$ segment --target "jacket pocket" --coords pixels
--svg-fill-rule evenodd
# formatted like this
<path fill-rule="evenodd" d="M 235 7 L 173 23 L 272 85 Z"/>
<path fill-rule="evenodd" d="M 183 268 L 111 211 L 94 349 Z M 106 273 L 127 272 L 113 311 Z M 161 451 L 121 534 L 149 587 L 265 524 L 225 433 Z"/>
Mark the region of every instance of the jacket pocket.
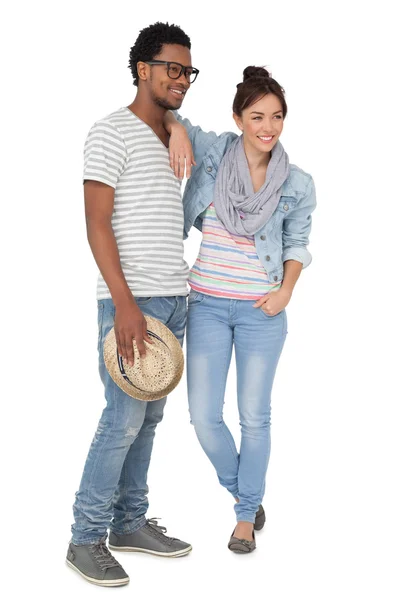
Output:
<path fill-rule="evenodd" d="M 281 196 L 281 197 L 277 206 L 276 210 L 281 213 L 285 216 L 285 215 L 289 214 L 296 204 L 296 199 L 291 197 Z"/>

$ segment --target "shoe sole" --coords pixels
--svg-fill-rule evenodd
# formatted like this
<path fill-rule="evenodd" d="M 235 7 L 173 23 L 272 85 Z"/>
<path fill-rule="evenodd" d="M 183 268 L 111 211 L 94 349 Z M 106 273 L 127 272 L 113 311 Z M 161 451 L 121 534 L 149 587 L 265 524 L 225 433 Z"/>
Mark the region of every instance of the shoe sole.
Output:
<path fill-rule="evenodd" d="M 132 547 L 128 546 L 126 547 L 118 546 L 114 546 L 109 543 L 109 548 L 110 550 L 126 552 L 140 552 L 158 556 L 174 558 L 186 555 L 192 550 L 192 547 L 190 546 L 187 548 L 173 552 L 164 553 L 136 547 Z"/>
<path fill-rule="evenodd" d="M 266 521 L 265 514 L 264 512 L 262 515 L 260 515 L 259 519 L 263 519 L 262 523 L 261 524 L 257 524 L 255 521 L 254 528 L 256 531 L 260 531 L 264 526 Z M 256 520 L 257 522 L 257 519 Z"/>
<path fill-rule="evenodd" d="M 230 550 L 235 553 L 242 554 L 248 554 L 254 551 L 255 549 L 255 548 L 252 550 L 244 550 L 242 546 L 240 545 L 230 545 L 232 546 L 228 546 L 229 550 Z"/>
<path fill-rule="evenodd" d="M 89 582 L 99 586 L 108 587 L 113 587 L 122 586 L 128 584 L 130 580 L 129 577 L 123 579 L 111 580 L 98 580 L 88 576 L 85 574 L 68 560 L 65 561 L 67 565 L 78 573 L 85 579 Z"/>

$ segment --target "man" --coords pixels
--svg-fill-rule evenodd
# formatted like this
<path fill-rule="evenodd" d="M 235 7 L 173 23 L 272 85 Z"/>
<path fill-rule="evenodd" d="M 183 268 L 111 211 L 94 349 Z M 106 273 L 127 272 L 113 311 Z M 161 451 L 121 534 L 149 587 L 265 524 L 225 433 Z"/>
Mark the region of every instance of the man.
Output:
<path fill-rule="evenodd" d="M 84 191 L 88 240 L 101 274 L 98 281 L 99 365 L 107 402 L 90 448 L 74 507 L 73 537 L 67 553 L 67 563 L 91 583 L 107 586 L 125 585 L 130 579 L 106 546 L 107 530 L 110 526 L 110 549 L 140 551 L 163 556 L 181 556 L 191 551 L 190 544 L 166 536 L 164 527 L 147 518 L 147 475 L 156 425 L 161 421 L 166 399 L 148 402 L 133 399 L 116 386 L 105 368 L 103 357 L 103 341 L 114 325 L 119 355 L 132 366 L 134 359 L 132 340 L 135 340 L 140 356 L 145 356 L 145 341 L 151 343 L 147 333 L 145 314 L 154 316 L 168 326 L 182 344 L 185 326 L 188 266 L 183 258 L 183 212 L 179 181 L 170 167 L 168 148 L 169 136 L 162 124 L 166 111 L 178 109 L 198 71 L 191 66 L 190 39 L 178 26 L 157 23 L 142 30 L 130 52 L 130 67 L 138 92 L 131 105 L 120 109 L 95 124 L 90 131 L 85 146 Z"/>

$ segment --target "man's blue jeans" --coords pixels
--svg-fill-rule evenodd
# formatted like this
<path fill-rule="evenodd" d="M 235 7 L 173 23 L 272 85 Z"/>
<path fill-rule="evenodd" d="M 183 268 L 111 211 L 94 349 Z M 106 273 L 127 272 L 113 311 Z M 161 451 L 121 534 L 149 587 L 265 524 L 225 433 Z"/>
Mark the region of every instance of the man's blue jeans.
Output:
<path fill-rule="evenodd" d="M 134 399 L 123 392 L 113 381 L 106 370 L 103 357 L 103 344 L 106 336 L 114 324 L 115 308 L 111 299 L 98 301 L 99 338 L 98 343 L 100 375 L 105 387 L 105 396 L 107 404 L 104 409 L 88 454 L 82 478 L 73 509 L 75 521 L 72 527 L 72 540 L 74 544 L 87 544 L 96 542 L 105 535 L 109 527 L 118 534 L 127 534 L 137 530 L 147 522 L 145 516 L 148 506 L 147 474 L 149 466 L 156 426 L 162 419 L 166 398 L 157 401 L 147 402 Z M 186 296 L 170 297 L 136 298 L 137 303 L 143 313 L 157 318 L 168 326 L 182 344 L 186 322 Z"/>
<path fill-rule="evenodd" d="M 237 520 L 254 522 L 256 512 L 264 494 L 266 473 L 270 454 L 270 415 L 271 393 L 275 372 L 287 333 L 286 311 L 282 311 L 273 317 L 267 315 L 259 308 L 253 308 L 254 301 L 218 298 L 191 291 L 188 302 L 187 349 L 187 371 L 189 404 L 191 419 L 200 443 L 216 470 L 220 483 L 240 502 L 235 505 Z M 232 436 L 223 419 L 223 408 L 226 383 L 233 345 L 235 349 L 237 380 L 237 398 L 241 429 L 240 455 Z"/>

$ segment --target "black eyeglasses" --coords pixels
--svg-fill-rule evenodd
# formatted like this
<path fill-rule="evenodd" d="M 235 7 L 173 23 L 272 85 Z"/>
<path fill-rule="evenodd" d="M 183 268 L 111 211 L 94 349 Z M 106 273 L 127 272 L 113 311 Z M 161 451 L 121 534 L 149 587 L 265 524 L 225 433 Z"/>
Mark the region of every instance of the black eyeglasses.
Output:
<path fill-rule="evenodd" d="M 167 65 L 167 72 L 168 76 L 172 79 L 179 79 L 183 72 L 188 82 L 192 84 L 196 80 L 199 70 L 193 67 L 189 66 L 185 66 L 179 63 L 169 61 L 154 60 L 150 61 L 143 61 L 150 65 Z"/>

